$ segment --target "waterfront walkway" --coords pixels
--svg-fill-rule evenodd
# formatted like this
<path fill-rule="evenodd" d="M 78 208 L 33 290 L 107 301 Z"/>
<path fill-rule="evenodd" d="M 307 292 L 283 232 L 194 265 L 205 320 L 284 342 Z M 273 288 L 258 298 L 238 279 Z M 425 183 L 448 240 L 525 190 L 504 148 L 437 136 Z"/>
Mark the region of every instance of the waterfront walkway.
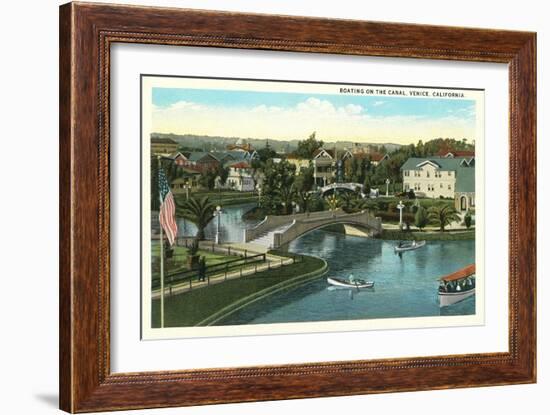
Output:
<path fill-rule="evenodd" d="M 191 278 L 187 281 L 183 281 L 171 284 L 165 279 L 165 295 L 168 296 L 206 287 L 210 285 L 222 283 L 229 280 L 250 276 L 256 273 L 291 265 L 300 260 L 299 257 L 289 258 L 265 253 L 268 251 L 262 252 L 254 252 L 249 244 L 226 244 L 212 245 L 200 246 L 204 248 L 212 249 L 216 252 L 227 252 L 228 248 L 232 252 L 238 255 L 242 255 L 246 252 L 250 254 L 258 253 L 262 253 L 266 254 L 266 262 L 259 264 L 244 265 L 236 270 L 221 272 L 207 277 L 205 281 L 198 281 Z M 160 288 L 152 291 L 152 299 L 160 299 Z M 261 250 L 266 250 L 262 246 Z"/>

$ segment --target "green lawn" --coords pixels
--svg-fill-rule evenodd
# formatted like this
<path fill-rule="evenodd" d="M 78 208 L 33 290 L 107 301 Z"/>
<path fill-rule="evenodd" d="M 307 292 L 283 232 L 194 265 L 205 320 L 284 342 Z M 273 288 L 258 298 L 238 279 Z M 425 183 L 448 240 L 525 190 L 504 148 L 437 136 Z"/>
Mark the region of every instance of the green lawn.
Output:
<path fill-rule="evenodd" d="M 178 271 L 186 270 L 188 252 L 187 248 L 179 246 L 173 246 L 174 253 L 172 258 L 165 258 L 165 272 L 168 274 Z M 206 257 L 206 266 L 217 264 L 231 260 L 235 260 L 236 256 L 225 255 L 201 249 L 198 251 L 198 255 Z M 158 278 L 159 274 L 159 258 L 160 246 L 158 241 L 152 241 L 152 260 L 153 264 L 152 274 L 153 278 Z"/>
<path fill-rule="evenodd" d="M 282 282 L 313 271 L 322 269 L 324 262 L 319 258 L 303 256 L 303 261 L 288 266 L 258 273 L 254 275 L 227 281 L 165 298 L 165 327 L 184 327 L 193 326 L 225 307 L 245 297 Z M 159 310 L 160 300 L 153 300 L 152 307 L 152 327 L 159 327 L 160 323 Z"/>

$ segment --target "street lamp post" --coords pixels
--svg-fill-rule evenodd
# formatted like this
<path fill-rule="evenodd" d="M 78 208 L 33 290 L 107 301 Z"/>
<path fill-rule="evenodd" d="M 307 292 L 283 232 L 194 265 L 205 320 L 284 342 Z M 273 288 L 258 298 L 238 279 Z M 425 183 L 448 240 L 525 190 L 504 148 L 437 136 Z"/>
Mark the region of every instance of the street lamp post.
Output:
<path fill-rule="evenodd" d="M 385 181 L 386 185 L 386 197 L 390 196 L 389 195 L 389 186 L 390 180 L 388 177 Z"/>
<path fill-rule="evenodd" d="M 189 200 L 189 187 L 190 187 L 187 181 L 184 185 L 184 187 L 186 195 L 186 200 Z"/>
<path fill-rule="evenodd" d="M 214 213 L 214 217 L 217 217 L 217 221 L 215 239 L 215 244 L 220 244 L 220 224 L 222 211 L 220 206 L 219 205 L 216 207 L 216 211 Z"/>
<path fill-rule="evenodd" d="M 403 212 L 403 208 L 406 206 L 401 202 L 403 201 L 399 201 L 399 204 L 397 206 L 400 212 L 400 216 L 399 225 L 402 230 L 403 227 L 403 218 L 402 214 Z"/>

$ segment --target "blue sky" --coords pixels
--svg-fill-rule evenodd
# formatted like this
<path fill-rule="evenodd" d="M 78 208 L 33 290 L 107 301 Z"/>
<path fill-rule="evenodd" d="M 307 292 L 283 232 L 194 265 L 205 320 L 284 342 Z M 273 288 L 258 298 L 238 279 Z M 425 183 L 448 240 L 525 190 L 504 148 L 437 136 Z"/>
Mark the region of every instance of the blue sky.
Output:
<path fill-rule="evenodd" d="M 245 91 L 216 89 L 173 88 L 153 87 L 152 92 L 152 127 L 154 132 L 219 136 L 283 139 L 304 139 L 315 130 L 319 138 L 326 141 L 341 140 L 360 142 L 390 142 L 405 144 L 441 137 L 475 140 L 476 130 L 475 101 L 463 99 L 414 98 L 410 97 L 331 94 L 283 92 Z"/>
<path fill-rule="evenodd" d="M 408 98 L 385 96 L 366 96 L 346 95 L 299 93 L 283 93 L 245 91 L 214 90 L 171 88 L 153 88 L 153 104 L 158 107 L 165 108 L 180 101 L 187 101 L 211 107 L 230 107 L 243 109 L 256 107 L 262 105 L 286 108 L 292 108 L 311 97 L 329 101 L 336 107 L 344 106 L 350 104 L 361 105 L 367 109 L 372 116 L 385 116 L 406 115 L 423 116 L 431 118 L 438 118 L 445 117 L 452 113 L 458 113 L 471 114 L 474 108 L 475 102 L 471 100 L 447 99 Z"/>

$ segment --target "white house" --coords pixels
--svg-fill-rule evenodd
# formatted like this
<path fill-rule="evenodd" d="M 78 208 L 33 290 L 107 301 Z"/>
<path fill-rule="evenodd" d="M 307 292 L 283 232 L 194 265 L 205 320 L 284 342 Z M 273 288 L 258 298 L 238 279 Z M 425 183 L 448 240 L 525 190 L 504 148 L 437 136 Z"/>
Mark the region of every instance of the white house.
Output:
<path fill-rule="evenodd" d="M 217 188 L 235 190 L 245 192 L 250 192 L 255 190 L 260 179 L 258 176 L 259 172 L 255 172 L 247 161 L 239 161 L 235 162 L 230 162 L 225 165 L 229 168 L 228 176 L 224 185 L 222 185 L 218 176 L 215 186 Z"/>
<path fill-rule="evenodd" d="M 475 206 L 475 157 L 466 158 L 446 157 L 431 157 L 427 158 L 410 158 L 405 162 L 401 168 L 403 176 L 403 191 L 413 190 L 417 195 L 435 198 L 455 198 L 458 211 L 466 210 Z"/>

